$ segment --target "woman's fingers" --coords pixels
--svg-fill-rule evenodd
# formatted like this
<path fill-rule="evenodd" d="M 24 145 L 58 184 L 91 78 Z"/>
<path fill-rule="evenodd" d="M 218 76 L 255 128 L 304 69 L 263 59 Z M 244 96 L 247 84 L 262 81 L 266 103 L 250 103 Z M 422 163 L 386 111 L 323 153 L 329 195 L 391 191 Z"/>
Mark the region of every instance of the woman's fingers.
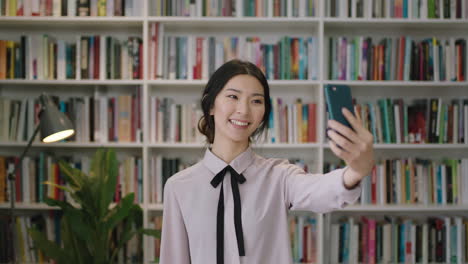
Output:
<path fill-rule="evenodd" d="M 353 142 L 352 142 L 343 136 L 332 130 L 328 130 L 327 134 L 334 143 L 341 147 L 344 151 L 348 152 L 352 152 L 353 150 Z"/>

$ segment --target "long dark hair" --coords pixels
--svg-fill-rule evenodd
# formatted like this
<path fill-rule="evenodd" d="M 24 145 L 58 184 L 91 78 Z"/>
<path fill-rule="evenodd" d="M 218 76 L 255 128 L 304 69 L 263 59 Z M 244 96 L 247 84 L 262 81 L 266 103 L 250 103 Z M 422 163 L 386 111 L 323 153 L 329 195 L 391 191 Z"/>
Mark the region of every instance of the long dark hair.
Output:
<path fill-rule="evenodd" d="M 265 110 L 262 122 L 255 132 L 251 136 L 251 138 L 261 134 L 268 126 L 268 122 L 271 110 L 271 104 L 269 90 L 269 86 L 265 76 L 261 70 L 254 64 L 250 62 L 236 59 L 227 62 L 217 69 L 210 78 L 203 92 L 201 99 L 201 106 L 203 114 L 198 123 L 198 130 L 204 135 L 205 135 L 209 144 L 213 144 L 215 132 L 214 117 L 210 114 L 210 110 L 213 108 L 215 100 L 217 96 L 229 80 L 238 75 L 246 74 L 254 77 L 262 84 L 264 91 Z"/>

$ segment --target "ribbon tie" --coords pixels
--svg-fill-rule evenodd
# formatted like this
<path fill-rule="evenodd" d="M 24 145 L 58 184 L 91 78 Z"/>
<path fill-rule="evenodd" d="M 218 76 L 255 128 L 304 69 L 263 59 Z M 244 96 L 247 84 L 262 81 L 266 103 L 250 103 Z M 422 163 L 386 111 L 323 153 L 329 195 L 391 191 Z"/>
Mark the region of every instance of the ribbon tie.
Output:
<path fill-rule="evenodd" d="M 227 171 L 229 171 L 231 175 L 231 185 L 233 194 L 234 202 L 234 221 L 237 241 L 239 253 L 239 256 L 245 256 L 244 242 L 243 237 L 242 225 L 241 216 L 241 203 L 238 185 L 238 183 L 243 184 L 246 180 L 242 174 L 238 174 L 229 164 L 211 180 L 211 185 L 215 188 L 222 182 Z M 221 183 L 221 187 L 218 205 L 217 216 L 217 264 L 224 264 L 224 201 L 223 186 Z"/>

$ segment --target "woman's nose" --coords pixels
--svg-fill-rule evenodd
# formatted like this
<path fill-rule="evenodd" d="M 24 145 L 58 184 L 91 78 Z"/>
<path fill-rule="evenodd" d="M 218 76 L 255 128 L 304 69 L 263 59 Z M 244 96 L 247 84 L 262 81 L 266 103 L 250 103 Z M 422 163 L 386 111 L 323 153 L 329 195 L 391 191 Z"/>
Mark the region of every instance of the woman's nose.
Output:
<path fill-rule="evenodd" d="M 240 113 L 245 114 L 249 113 L 250 109 L 248 102 L 243 100 L 240 100 L 238 104 L 237 105 L 237 112 Z"/>

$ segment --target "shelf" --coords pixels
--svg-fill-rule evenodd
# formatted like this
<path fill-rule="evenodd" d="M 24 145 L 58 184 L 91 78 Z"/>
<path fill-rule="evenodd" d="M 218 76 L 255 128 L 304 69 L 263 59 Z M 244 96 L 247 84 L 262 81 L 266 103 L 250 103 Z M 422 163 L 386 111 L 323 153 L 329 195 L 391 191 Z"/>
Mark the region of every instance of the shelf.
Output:
<path fill-rule="evenodd" d="M 183 17 L 179 16 L 169 17 L 148 17 L 148 22 L 159 22 L 172 29 L 202 28 L 207 29 L 221 29 L 225 32 L 231 31 L 234 29 L 246 29 L 253 30 L 257 32 L 264 32 L 265 30 L 294 31 L 298 30 L 305 31 L 303 30 L 310 31 L 318 28 L 320 20 L 321 19 L 313 17 L 303 18 L 294 18 L 280 17 L 276 18 L 264 17 Z"/>
<path fill-rule="evenodd" d="M 90 86 L 101 85 L 141 85 L 145 82 L 141 80 L 35 80 L 13 79 L 8 80 L 0 80 L 0 85 L 5 84 L 12 85 L 77 85 L 81 85 L 85 86 L 86 85 Z"/>
<path fill-rule="evenodd" d="M 51 207 L 44 203 L 16 203 L 15 206 L 15 210 L 58 210 L 61 208 L 57 207 Z M 10 203 L 0 203 L 0 209 L 9 209 L 10 207 Z"/>
<path fill-rule="evenodd" d="M 133 27 L 142 26 L 144 21 L 144 17 L 127 17 L 123 16 L 119 17 L 57 17 L 47 16 L 39 17 L 41 16 L 23 17 L 21 16 L 17 17 L 0 16 L 0 25 L 4 26 L 15 27 L 33 26 L 44 27 L 56 27 L 85 26 L 89 26 L 96 27 L 97 24 L 100 27 L 110 27 L 114 28 L 123 27 Z"/>
<path fill-rule="evenodd" d="M 149 80 L 146 82 L 150 85 L 161 86 L 165 85 L 166 86 L 189 86 L 198 87 L 207 85 L 207 80 Z M 268 80 L 268 84 L 271 86 L 289 86 L 287 87 L 295 86 L 320 85 L 320 81 L 310 80 Z"/>
<path fill-rule="evenodd" d="M 126 148 L 130 149 L 135 148 L 142 148 L 144 144 L 140 143 L 95 143 L 73 142 L 65 142 L 61 143 L 33 143 L 32 146 L 34 148 L 78 148 L 76 149 L 85 148 L 98 148 L 102 147 L 109 148 Z M 28 142 L 0 142 L 0 147 L 5 147 L 24 148 Z"/>
<path fill-rule="evenodd" d="M 160 204 L 148 204 L 146 208 L 150 211 L 162 211 L 163 209 L 163 205 L 162 203 Z"/>
<path fill-rule="evenodd" d="M 338 210 L 335 212 L 354 212 L 358 213 L 373 212 L 393 213 L 397 212 L 414 213 L 435 213 L 462 212 L 468 212 L 468 205 L 367 205 L 363 206 L 359 205 L 352 205 Z"/>
<path fill-rule="evenodd" d="M 326 84 L 347 85 L 353 87 L 351 86 L 382 87 L 402 87 L 400 86 L 409 87 L 455 87 L 453 86 L 462 87 L 468 87 L 468 82 L 452 82 L 444 81 L 440 82 L 430 81 L 354 81 L 332 80 L 327 80 L 323 82 Z"/>
<path fill-rule="evenodd" d="M 335 29 L 344 30 L 363 29 L 361 28 L 369 29 L 402 30 L 417 30 L 426 29 L 429 27 L 433 30 L 466 30 L 468 24 L 468 20 L 442 19 L 415 19 L 393 18 L 323 18 L 325 30 L 331 30 Z"/>
<path fill-rule="evenodd" d="M 442 150 L 451 149 L 455 150 L 466 149 L 468 150 L 468 144 L 374 144 L 374 149 L 411 149 L 420 149 L 433 150 L 437 150 L 441 149 Z M 323 148 L 330 149 L 330 146 L 326 143 L 325 143 Z"/>

